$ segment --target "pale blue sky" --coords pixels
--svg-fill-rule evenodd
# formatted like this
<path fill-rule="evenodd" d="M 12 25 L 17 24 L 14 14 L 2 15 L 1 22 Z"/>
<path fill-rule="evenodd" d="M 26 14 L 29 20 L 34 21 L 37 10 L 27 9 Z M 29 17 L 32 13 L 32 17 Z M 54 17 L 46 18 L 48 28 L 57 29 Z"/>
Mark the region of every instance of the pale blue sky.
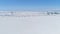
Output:
<path fill-rule="evenodd" d="M 32 10 L 43 9 L 48 8 L 46 9 L 50 8 L 51 10 L 51 8 L 58 9 L 60 8 L 60 0 L 0 0 L 0 10 Z"/>

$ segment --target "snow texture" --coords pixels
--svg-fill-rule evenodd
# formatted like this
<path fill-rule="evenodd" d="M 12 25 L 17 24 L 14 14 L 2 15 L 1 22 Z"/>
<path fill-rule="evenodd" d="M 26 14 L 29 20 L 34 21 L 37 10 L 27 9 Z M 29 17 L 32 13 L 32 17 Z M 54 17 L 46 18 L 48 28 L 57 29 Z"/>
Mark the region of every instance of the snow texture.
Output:
<path fill-rule="evenodd" d="M 56 16 L 40 16 L 28 17 L 18 17 L 6 16 L 0 16 L 0 34 L 60 34 L 60 16 L 58 15 Z"/>

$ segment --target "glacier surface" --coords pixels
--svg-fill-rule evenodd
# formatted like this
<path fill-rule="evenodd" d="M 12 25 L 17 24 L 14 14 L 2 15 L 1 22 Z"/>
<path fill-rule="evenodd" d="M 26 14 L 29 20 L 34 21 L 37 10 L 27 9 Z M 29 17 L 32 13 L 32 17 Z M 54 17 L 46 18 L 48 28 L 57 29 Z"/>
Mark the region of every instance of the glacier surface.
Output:
<path fill-rule="evenodd" d="M 58 15 L 56 16 L 37 16 L 25 17 L 19 17 L 7 16 L 0 16 L 0 34 L 60 34 L 60 16 Z"/>

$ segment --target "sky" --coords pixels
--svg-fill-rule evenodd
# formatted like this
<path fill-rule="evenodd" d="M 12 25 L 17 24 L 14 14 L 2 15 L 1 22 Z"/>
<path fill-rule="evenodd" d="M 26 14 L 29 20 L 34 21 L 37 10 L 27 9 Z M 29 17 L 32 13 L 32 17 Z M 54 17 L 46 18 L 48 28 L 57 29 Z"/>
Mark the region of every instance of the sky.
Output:
<path fill-rule="evenodd" d="M 34 10 L 47 9 L 60 9 L 60 0 L 0 0 L 0 10 Z"/>

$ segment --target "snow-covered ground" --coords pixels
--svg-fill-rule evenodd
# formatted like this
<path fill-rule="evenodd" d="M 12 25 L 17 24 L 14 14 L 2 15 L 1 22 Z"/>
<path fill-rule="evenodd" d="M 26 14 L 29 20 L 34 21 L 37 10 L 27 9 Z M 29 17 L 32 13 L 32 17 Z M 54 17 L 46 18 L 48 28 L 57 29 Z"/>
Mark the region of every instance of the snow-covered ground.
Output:
<path fill-rule="evenodd" d="M 57 16 L 52 16 L 46 15 L 48 16 L 37 16 L 25 17 L 19 17 L 7 16 L 0 16 L 0 34 L 60 34 L 60 16 L 59 15 Z"/>

